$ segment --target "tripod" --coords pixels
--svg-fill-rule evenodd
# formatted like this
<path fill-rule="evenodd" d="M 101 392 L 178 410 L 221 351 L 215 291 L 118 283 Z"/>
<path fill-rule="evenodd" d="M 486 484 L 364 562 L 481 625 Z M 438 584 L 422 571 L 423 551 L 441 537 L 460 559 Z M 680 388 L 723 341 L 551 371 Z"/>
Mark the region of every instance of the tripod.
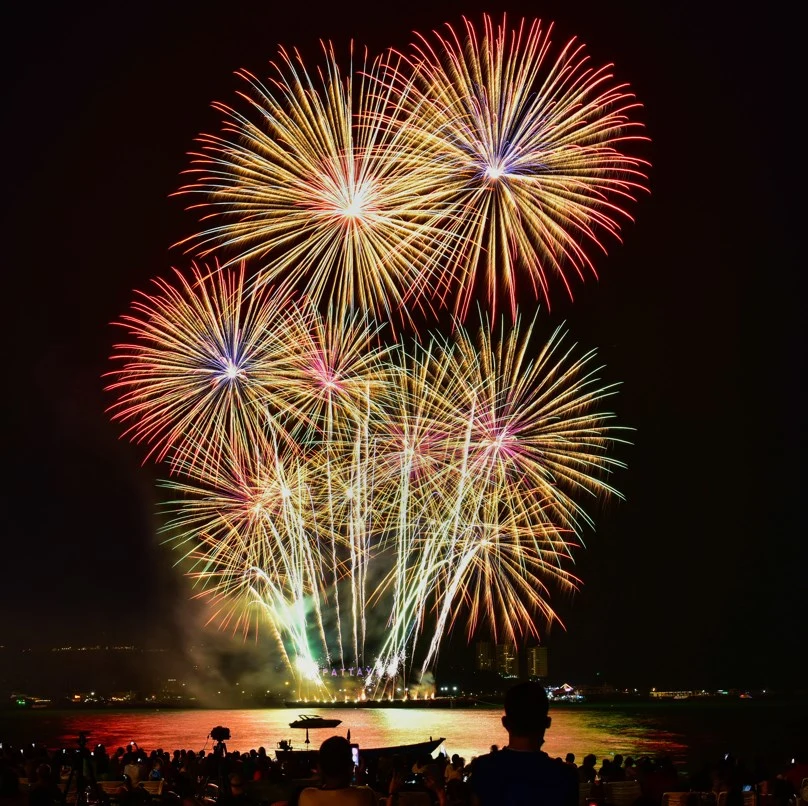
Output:
<path fill-rule="evenodd" d="M 87 742 L 87 734 L 82 732 L 77 739 L 78 749 L 73 754 L 70 771 L 63 794 L 63 803 L 67 805 L 71 785 L 75 779 L 76 794 L 75 801 L 76 806 L 84 806 L 88 803 L 87 792 L 89 787 L 95 795 L 95 802 L 99 803 L 104 799 L 96 781 L 91 756 L 86 746 Z"/>

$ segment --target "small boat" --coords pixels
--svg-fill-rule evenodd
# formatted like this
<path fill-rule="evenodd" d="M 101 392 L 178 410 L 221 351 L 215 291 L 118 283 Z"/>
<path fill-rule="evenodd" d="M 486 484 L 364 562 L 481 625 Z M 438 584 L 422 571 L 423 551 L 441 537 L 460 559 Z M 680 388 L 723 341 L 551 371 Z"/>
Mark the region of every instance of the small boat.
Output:
<path fill-rule="evenodd" d="M 383 757 L 390 757 L 399 756 L 413 761 L 424 755 L 431 755 L 446 741 L 443 737 L 436 739 L 430 737 L 429 741 L 406 745 L 374 748 L 362 748 L 357 746 L 359 756 L 367 762 L 374 762 Z M 290 763 L 295 762 L 312 768 L 316 766 L 319 751 L 306 749 L 294 749 L 289 741 L 280 741 L 275 752 L 276 759 L 280 762 Z"/>
<path fill-rule="evenodd" d="M 430 736 L 429 741 L 406 745 L 376 748 L 359 748 L 359 755 L 366 761 L 374 761 L 382 757 L 389 757 L 398 756 L 414 760 L 421 756 L 427 755 L 431 756 L 433 752 L 439 748 L 444 742 L 445 738 L 432 739 Z"/>
<path fill-rule="evenodd" d="M 342 720 L 338 719 L 331 719 L 325 718 L 315 715 L 300 714 L 298 719 L 288 724 L 292 728 L 303 728 L 307 729 L 326 728 L 334 728 L 341 724 Z"/>

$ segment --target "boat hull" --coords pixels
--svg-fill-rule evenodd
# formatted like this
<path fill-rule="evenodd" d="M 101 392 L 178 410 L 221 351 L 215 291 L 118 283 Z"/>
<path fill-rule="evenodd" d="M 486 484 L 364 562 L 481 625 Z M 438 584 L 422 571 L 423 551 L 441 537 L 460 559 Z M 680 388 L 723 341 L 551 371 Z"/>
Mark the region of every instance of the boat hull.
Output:
<path fill-rule="evenodd" d="M 419 756 L 432 755 L 446 740 L 442 737 L 424 742 L 411 744 L 376 748 L 358 748 L 359 756 L 367 763 L 372 763 L 383 757 L 400 756 L 413 759 Z M 277 749 L 274 754 L 279 762 L 291 762 L 297 765 L 301 763 L 307 763 L 312 767 L 316 766 L 318 754 L 318 750 Z"/>
<path fill-rule="evenodd" d="M 334 719 L 322 719 L 318 720 L 298 720 L 289 724 L 289 728 L 300 729 L 311 729 L 334 728 L 341 724 L 342 720 Z"/>

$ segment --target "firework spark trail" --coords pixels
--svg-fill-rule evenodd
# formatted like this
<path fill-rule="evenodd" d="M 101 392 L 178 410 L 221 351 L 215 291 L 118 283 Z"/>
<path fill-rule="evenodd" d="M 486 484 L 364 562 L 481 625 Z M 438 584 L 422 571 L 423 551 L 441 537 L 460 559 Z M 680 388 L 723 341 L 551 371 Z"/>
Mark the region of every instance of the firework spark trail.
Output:
<path fill-rule="evenodd" d="M 248 91 L 238 94 L 248 108 L 243 112 L 218 103 L 214 106 L 226 117 L 222 136 L 201 135 L 201 151 L 193 155 L 194 183 L 182 187 L 180 194 L 202 196 L 194 208 L 203 213 L 206 229 L 182 243 L 204 256 L 213 252 L 231 255 L 230 261 L 249 259 L 260 267 L 259 282 L 279 283 L 281 289 L 298 288 L 316 303 L 333 299 L 340 314 L 360 310 L 391 320 L 399 311 L 403 298 L 417 286 L 420 266 L 435 259 L 436 246 L 446 242 L 436 228 L 438 212 L 429 208 L 434 178 L 430 172 L 433 155 L 429 143 L 408 126 L 391 127 L 390 121 L 403 118 L 408 94 L 403 80 L 396 94 L 382 76 L 396 70 L 395 59 L 388 56 L 370 63 L 366 54 L 359 69 L 341 73 L 332 45 L 324 44 L 325 66 L 314 77 L 306 69 L 298 53 L 281 50 L 268 85 L 244 70 L 238 75 L 248 83 Z"/>
<path fill-rule="evenodd" d="M 433 533 L 441 480 L 450 471 L 452 435 L 447 432 L 447 412 L 450 407 L 441 397 L 447 361 L 437 360 L 436 355 L 452 347 L 441 340 L 425 346 L 414 345 L 411 354 L 401 348 L 392 356 L 392 379 L 383 408 L 387 414 L 379 461 L 379 471 L 385 490 L 387 509 L 383 542 L 394 558 L 392 569 L 376 590 L 374 599 L 388 593 L 392 598 L 387 639 L 379 654 L 374 677 L 367 684 L 372 685 L 397 667 L 408 651 L 413 652 L 417 638 L 416 626 L 422 623 L 425 600 L 433 578 L 434 552 L 440 541 L 423 538 L 422 532 Z"/>
<path fill-rule="evenodd" d="M 262 426 L 253 444 L 245 444 L 240 430 L 219 428 L 215 462 L 187 449 L 172 465 L 182 478 L 168 483 L 181 497 L 174 502 L 168 527 L 172 541 L 192 563 L 191 575 L 208 592 L 221 624 L 247 630 L 256 616 L 256 601 L 262 601 L 275 633 L 290 644 L 290 661 L 301 677 L 312 677 L 316 657 L 345 659 L 343 612 L 337 605 L 337 646 L 332 644 L 323 615 L 329 593 L 338 604 L 343 583 L 349 587 L 353 665 L 362 666 L 365 657 L 368 568 L 391 556 L 389 571 L 369 601 L 391 601 L 388 636 L 376 659 L 376 679 L 394 676 L 406 657 L 412 659 L 428 619 L 436 620 L 422 668 L 434 660 L 441 639 L 460 611 L 467 611 L 470 634 L 482 619 L 511 638 L 532 627 L 533 612 L 554 619 L 541 579 L 544 574 L 566 585 L 575 580 L 560 568 L 570 557 L 569 535 L 577 540 L 590 517 L 572 495 L 580 490 L 596 496 L 615 492 L 603 477 L 621 464 L 604 453 L 618 437 L 609 415 L 596 409 L 616 388 L 600 384 L 592 352 L 579 357 L 559 328 L 539 351 L 529 349 L 533 326 L 494 333 L 484 322 L 476 336 L 458 324 L 452 342 L 435 336 L 426 344 L 392 350 L 367 347 L 375 330 L 360 320 L 339 329 L 316 312 L 292 305 L 281 327 L 268 328 L 266 334 L 290 353 L 254 396 L 264 401 Z M 319 648 L 313 652 L 308 640 L 313 626 Z M 181 374 L 175 382 L 181 390 L 187 382 Z"/>
<path fill-rule="evenodd" d="M 244 457 L 227 454 L 226 472 L 200 474 L 195 469 L 196 484 L 171 481 L 166 485 L 182 496 L 169 505 L 171 517 L 165 528 L 168 538 L 191 564 L 189 574 L 201 588 L 199 595 L 209 598 L 215 608 L 212 616 L 225 628 L 231 625 L 246 632 L 257 620 L 257 612 L 263 612 L 281 644 L 288 640 L 292 650 L 292 660 L 284 648 L 283 655 L 303 677 L 311 677 L 314 663 L 309 645 L 310 626 L 307 611 L 312 608 L 321 639 L 325 641 L 318 596 L 319 580 L 306 519 L 309 496 L 308 484 L 292 452 L 284 456 L 266 448 L 248 464 Z"/>
<path fill-rule="evenodd" d="M 381 362 L 389 349 L 379 342 L 383 327 L 361 314 L 343 317 L 331 306 L 324 315 L 306 300 L 298 304 L 287 304 L 287 319 L 278 323 L 278 337 L 285 350 L 284 360 L 273 364 L 256 376 L 265 393 L 262 402 L 271 410 L 278 410 L 295 423 L 305 423 L 311 433 L 299 435 L 297 440 L 304 442 L 324 436 L 328 443 L 339 441 L 340 429 L 358 421 L 363 416 L 369 395 L 376 398 L 386 378 Z"/>
<path fill-rule="evenodd" d="M 345 454 L 337 457 L 338 470 L 331 474 L 329 486 L 333 496 L 330 500 L 318 492 L 323 467 L 328 468 L 323 443 L 310 444 L 305 452 L 288 450 L 284 455 L 278 438 L 264 448 L 269 455 L 256 462 L 255 468 L 238 467 L 236 484 L 223 486 L 221 474 L 207 480 L 203 488 L 172 482 L 168 484 L 183 495 L 167 528 L 175 545 L 191 544 L 190 556 L 199 569 L 191 572 L 207 589 L 208 595 L 232 604 L 221 621 L 225 627 L 235 618 L 235 625 L 246 630 L 255 609 L 245 609 L 237 594 L 246 583 L 251 593 L 256 592 L 255 574 L 245 576 L 242 570 L 249 555 L 248 568 L 266 568 L 268 572 L 262 577 L 265 613 L 291 645 L 293 669 L 309 680 L 316 665 L 310 643 L 312 625 L 319 637 L 317 655 L 326 660 L 345 654 L 339 641 L 334 651 L 325 630 L 322 613 L 325 594 L 334 574 L 342 582 L 339 560 L 330 569 L 322 556 L 319 520 L 331 508 L 337 528 L 332 534 L 338 554 L 346 545 L 350 554 L 350 573 L 343 580 L 350 586 L 354 663 L 358 667 L 363 657 L 366 571 L 370 553 L 368 530 L 369 507 L 361 501 L 366 483 L 365 434 L 358 428 L 352 444 L 345 444 Z M 237 541 L 223 531 L 223 523 L 241 538 Z M 339 582 L 334 584 L 333 598 L 340 599 Z M 199 534 L 210 536 L 200 546 Z M 248 550 L 242 547 L 247 534 Z"/>
<path fill-rule="evenodd" d="M 619 430 L 611 424 L 612 415 L 596 411 L 601 402 L 616 390 L 599 382 L 592 352 L 576 358 L 574 345 L 565 345 L 565 333 L 559 328 L 532 361 L 527 359 L 533 326 L 523 329 L 520 321 L 507 333 L 504 324 L 498 337 L 484 324 L 476 337 L 458 326 L 454 345 L 443 345 L 430 354 L 430 371 L 420 378 L 412 365 L 404 373 L 408 378 L 419 377 L 419 393 L 429 403 L 429 429 L 444 436 L 447 453 L 444 472 L 433 472 L 425 496 L 411 504 L 410 469 L 415 451 L 402 464 L 398 511 L 399 527 L 395 569 L 389 581 L 394 585 L 393 625 L 381 654 L 380 668 L 386 669 L 397 656 L 412 654 L 430 601 L 436 620 L 422 669 L 433 660 L 447 628 L 462 610 L 468 612 L 469 635 L 484 618 L 496 635 L 499 628 L 514 642 L 524 630 L 535 632 L 533 614 L 540 612 L 548 623 L 557 617 L 548 603 L 542 574 L 569 588 L 576 580 L 562 568 L 589 517 L 569 493 L 578 489 L 603 496 L 615 492 L 602 477 L 622 464 L 604 454 L 607 445 L 619 440 Z M 422 529 L 428 536 L 419 546 L 415 528 Z"/>
<path fill-rule="evenodd" d="M 127 362 L 110 388 L 123 393 L 116 407 L 130 417 L 135 403 L 140 418 L 132 427 L 139 438 L 151 438 L 169 459 L 173 470 L 189 479 L 198 479 L 230 496 L 224 511 L 215 504 L 181 504 L 172 528 L 183 524 L 195 532 L 205 551 L 207 565 L 213 564 L 227 573 L 191 573 L 203 584 L 218 580 L 210 587 L 217 606 L 214 616 L 225 626 L 248 627 L 244 612 L 253 611 L 255 587 L 244 587 L 254 574 L 241 574 L 239 568 L 268 568 L 291 597 L 286 603 L 278 588 L 267 588 L 268 608 L 283 634 L 291 634 L 299 656 L 303 651 L 301 624 L 277 613 L 284 609 L 299 613 L 307 596 L 328 657 L 317 578 L 322 575 L 322 556 L 318 545 L 320 497 L 308 496 L 308 511 L 293 512 L 287 499 L 295 484 L 284 476 L 289 457 L 281 461 L 282 444 L 297 451 L 299 445 L 317 435 L 318 443 L 329 447 L 340 441 L 337 436 L 379 384 L 377 364 L 384 351 L 374 340 L 379 327 L 358 316 L 336 325 L 332 311 L 325 317 L 309 306 L 287 302 L 283 313 L 264 298 L 264 289 L 245 294 L 243 272 L 224 271 L 207 274 L 195 267 L 191 283 L 178 272 L 175 285 L 159 281 L 161 294 L 135 306 L 138 316 L 125 317 L 126 326 L 138 342 L 118 348 Z M 239 507 L 262 513 L 261 499 L 273 485 L 285 493 L 280 527 L 272 520 L 252 522 Z M 229 557 L 224 547 L 239 533 L 252 536 L 252 544 Z M 331 529 L 333 584 L 337 588 L 337 529 Z M 225 608 L 224 590 L 234 592 L 234 607 Z M 291 434 L 278 424 L 278 416 L 291 423 Z M 178 485 L 176 489 L 194 495 L 190 487 Z M 238 402 L 249 394 L 249 408 Z"/>
<path fill-rule="evenodd" d="M 445 34 L 419 35 L 409 58 L 414 77 L 395 71 L 388 80 L 401 89 L 401 105 L 412 110 L 411 121 L 440 157 L 433 165 L 435 205 L 445 210 L 441 225 L 449 239 L 435 262 L 424 264 L 422 285 L 430 286 L 444 305 L 453 299 L 454 313 L 465 320 L 476 290 L 482 283 L 493 315 L 500 306 L 500 292 L 515 319 L 517 276 L 523 270 L 536 295 L 550 303 L 550 277 L 557 276 L 571 297 L 570 272 L 582 278 L 596 270 L 581 241 L 605 252 L 600 231 L 619 239 L 620 220 L 631 218 L 623 207 L 646 187 L 645 162 L 632 153 L 643 138 L 633 117 L 639 106 L 625 84 L 616 84 L 608 67 L 592 68 L 582 46 L 572 39 L 552 61 L 551 25 L 545 29 L 539 20 L 510 27 L 505 17 L 497 24 L 485 15 L 481 32 L 466 18 L 463 37 L 447 24 Z"/>
<path fill-rule="evenodd" d="M 592 410 L 615 389 L 599 384 L 591 352 L 578 359 L 557 330 L 533 362 L 526 359 L 533 326 L 522 332 L 519 321 L 513 330 L 496 338 L 485 324 L 476 337 L 458 326 L 453 345 L 440 338 L 408 352 L 401 347 L 373 364 L 365 383 L 364 410 L 357 422 L 359 397 L 340 410 L 334 398 L 307 397 L 310 408 L 297 427 L 278 424 L 267 414 L 262 439 L 248 452 L 233 439 L 219 450 L 217 462 L 189 462 L 178 469 L 186 480 L 167 483 L 181 497 L 173 502 L 167 530 L 192 565 L 191 574 L 212 599 L 222 625 L 248 630 L 260 600 L 278 636 L 290 642 L 293 666 L 304 677 L 311 677 L 315 662 L 309 642 L 312 625 L 317 633 L 320 657 L 345 659 L 340 610 L 336 649 L 331 646 L 322 611 L 329 587 L 339 602 L 343 551 L 347 556 L 354 666 L 363 665 L 366 636 L 367 573 L 370 563 L 392 555 L 391 569 L 369 601 L 391 600 L 388 637 L 377 657 L 375 678 L 393 676 L 405 657 L 413 658 L 430 609 L 436 619 L 422 668 L 434 660 L 441 639 L 460 611 L 467 610 L 470 635 L 482 619 L 514 640 L 523 629 L 533 629 L 532 614 L 541 612 L 548 621 L 556 617 L 546 600 L 542 575 L 568 585 L 575 581 L 560 565 L 570 557 L 568 534 L 577 538 L 589 517 L 567 492 L 582 489 L 596 495 L 614 491 L 601 477 L 621 464 L 603 452 L 617 437 L 609 415 Z M 326 429 L 312 429 L 312 410 L 329 424 Z M 321 541 L 326 523 L 331 562 L 326 562 Z"/>

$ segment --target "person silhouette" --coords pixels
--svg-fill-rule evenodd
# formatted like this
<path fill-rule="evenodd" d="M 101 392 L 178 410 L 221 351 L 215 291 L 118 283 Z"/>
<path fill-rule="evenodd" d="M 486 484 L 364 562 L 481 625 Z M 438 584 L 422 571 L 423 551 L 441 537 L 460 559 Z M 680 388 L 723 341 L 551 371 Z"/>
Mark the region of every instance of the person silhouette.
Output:
<path fill-rule="evenodd" d="M 319 751 L 319 766 L 322 784 L 319 788 L 311 787 L 304 789 L 299 796 L 299 806 L 376 806 L 378 798 L 372 789 L 353 785 L 354 766 L 350 742 L 343 737 L 333 736 L 323 742 Z"/>
<path fill-rule="evenodd" d="M 525 682 L 512 687 L 506 693 L 502 723 L 509 736 L 508 746 L 496 752 L 481 756 L 473 762 L 470 779 L 473 803 L 478 806 L 578 806 L 578 782 L 574 769 L 560 760 L 554 760 L 541 750 L 545 733 L 551 724 L 547 694 L 539 682 Z"/>

